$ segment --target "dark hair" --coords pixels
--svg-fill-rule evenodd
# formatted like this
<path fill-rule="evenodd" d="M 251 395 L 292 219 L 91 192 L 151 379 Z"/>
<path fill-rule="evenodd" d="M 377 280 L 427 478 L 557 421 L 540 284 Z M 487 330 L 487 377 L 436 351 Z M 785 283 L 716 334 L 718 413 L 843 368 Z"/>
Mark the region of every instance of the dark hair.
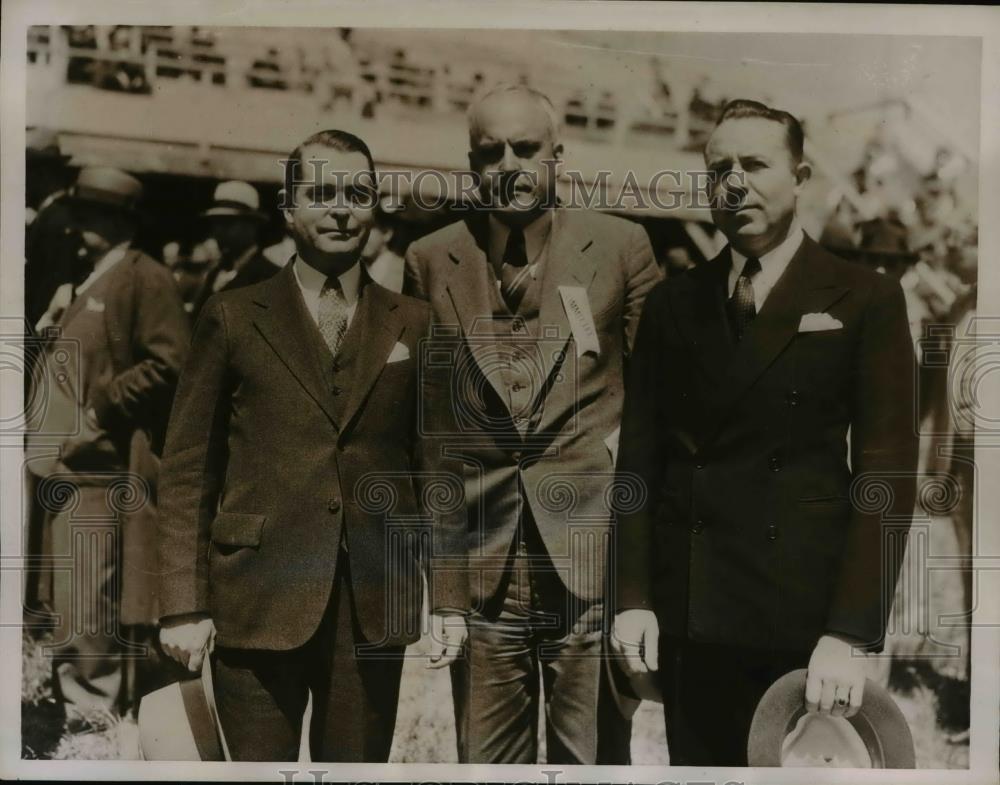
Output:
<path fill-rule="evenodd" d="M 756 101 L 745 99 L 737 99 L 727 103 L 723 108 L 715 127 L 718 128 L 723 122 L 730 120 L 752 118 L 758 118 L 781 124 L 785 128 L 786 136 L 786 144 L 795 167 L 803 161 L 804 135 L 802 126 L 798 119 L 786 111 L 775 109 Z"/>
<path fill-rule="evenodd" d="M 355 135 L 345 131 L 334 129 L 328 129 L 312 134 L 295 148 L 284 162 L 284 186 L 287 200 L 292 198 L 295 185 L 303 181 L 296 178 L 298 171 L 301 167 L 303 149 L 309 146 L 318 145 L 345 152 L 358 152 L 363 154 L 367 161 L 373 185 L 376 181 L 375 166 L 372 154 L 368 146 L 362 139 Z"/>

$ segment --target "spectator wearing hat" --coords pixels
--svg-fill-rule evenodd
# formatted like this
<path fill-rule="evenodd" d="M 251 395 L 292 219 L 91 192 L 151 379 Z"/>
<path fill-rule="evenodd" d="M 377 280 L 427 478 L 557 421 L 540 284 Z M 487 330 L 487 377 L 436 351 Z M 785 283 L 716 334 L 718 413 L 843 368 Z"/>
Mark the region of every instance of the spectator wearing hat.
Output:
<path fill-rule="evenodd" d="M 37 326 L 59 329 L 44 350 L 34 384 L 45 405 L 37 407 L 27 429 L 27 467 L 38 480 L 32 502 L 41 506 L 52 537 L 52 556 L 70 561 L 71 570 L 53 570 L 49 578 L 52 605 L 58 616 L 54 642 L 54 683 L 58 695 L 85 715 L 89 710 L 125 708 L 133 682 L 125 678 L 122 641 L 135 636 L 135 627 L 149 624 L 156 618 L 155 577 L 155 511 L 151 505 L 157 462 L 155 455 L 165 426 L 159 415 L 168 410 L 174 384 L 189 341 L 188 325 L 170 271 L 132 246 L 136 205 L 142 194 L 141 183 L 129 174 L 113 168 L 84 168 L 68 193 L 73 225 L 81 240 L 80 256 L 92 272 L 81 283 L 60 286 Z"/>
<path fill-rule="evenodd" d="M 260 202 L 257 190 L 248 183 L 240 181 L 222 182 L 216 187 L 212 206 L 201 215 L 209 221 L 209 234 L 218 246 L 220 257 L 218 263 L 208 271 L 204 283 L 194 300 L 192 311 L 195 317 L 212 294 L 220 291 L 236 289 L 263 281 L 274 275 L 280 269 L 261 252 L 259 241 L 260 230 L 268 218 L 259 208 Z"/>
<path fill-rule="evenodd" d="M 25 316 L 33 326 L 44 312 L 58 286 L 70 280 L 74 269 L 77 249 L 76 239 L 70 227 L 70 211 L 65 197 L 71 177 L 67 165 L 71 156 L 61 153 L 57 134 L 48 128 L 33 128 L 27 132 L 26 166 L 25 289 Z"/>

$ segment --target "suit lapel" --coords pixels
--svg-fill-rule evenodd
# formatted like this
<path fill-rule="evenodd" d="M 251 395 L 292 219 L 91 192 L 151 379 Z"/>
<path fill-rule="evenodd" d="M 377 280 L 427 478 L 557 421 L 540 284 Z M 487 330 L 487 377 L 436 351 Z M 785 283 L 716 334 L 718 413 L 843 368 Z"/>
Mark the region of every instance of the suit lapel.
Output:
<path fill-rule="evenodd" d="M 327 415 L 336 426 L 341 427 L 334 410 L 329 377 L 325 378 L 317 344 L 322 339 L 305 305 L 295 277 L 292 262 L 260 289 L 254 300 L 260 308 L 253 322 L 263 338 L 292 375 Z"/>
<path fill-rule="evenodd" d="M 345 337 L 344 345 L 338 355 L 339 372 L 346 381 L 348 395 L 342 410 L 342 433 L 347 431 L 381 372 L 395 344 L 403 334 L 405 327 L 401 322 L 396 311 L 398 305 L 383 288 L 369 280 L 363 287 L 351 328 Z"/>
<path fill-rule="evenodd" d="M 692 271 L 687 277 L 688 286 L 678 286 L 674 291 L 672 306 L 678 317 L 678 325 L 690 345 L 694 347 L 694 354 L 708 376 L 712 386 L 717 386 L 722 380 L 732 360 L 732 356 L 735 348 L 729 327 L 725 306 L 727 278 L 731 263 L 731 258 L 727 247 L 718 256 Z"/>
<path fill-rule="evenodd" d="M 806 313 L 823 312 L 847 292 L 847 287 L 839 285 L 829 269 L 816 254 L 817 247 L 807 236 L 768 296 L 758 316 L 754 319 L 743 340 L 732 352 L 721 382 L 709 391 L 707 429 L 699 441 L 702 445 L 715 434 L 722 425 L 729 410 L 774 361 L 796 335 L 801 318 Z"/>
<path fill-rule="evenodd" d="M 542 357 L 544 380 L 548 378 L 558 360 L 559 353 L 572 334 L 569 322 L 559 289 L 563 286 L 582 288 L 588 290 L 596 272 L 596 256 L 586 254 L 593 242 L 585 222 L 578 221 L 573 213 L 564 209 L 553 211 L 550 243 L 541 281 L 539 324 L 541 330 L 551 330 L 551 342 L 548 336 L 544 339 Z M 560 344 L 554 347 L 553 342 Z"/>
<path fill-rule="evenodd" d="M 581 288 L 587 293 L 596 273 L 597 254 L 587 254 L 594 242 L 587 223 L 570 210 L 558 209 L 553 212 L 552 232 L 541 282 L 539 320 L 538 324 L 542 334 L 538 338 L 542 376 L 540 392 L 543 407 L 537 428 L 538 432 L 544 432 L 562 408 L 553 404 L 548 395 L 554 370 L 565 361 L 567 345 L 572 333 L 560 290 L 562 286 Z M 566 378 L 558 388 L 573 392 L 577 387 L 575 378 Z M 570 360 L 569 369 L 576 369 L 576 362 Z"/>
<path fill-rule="evenodd" d="M 468 230 L 448 253 L 454 268 L 447 284 L 447 291 L 466 339 L 466 344 L 488 382 L 493 386 L 500 400 L 506 402 L 507 396 L 502 379 L 495 371 L 496 353 L 493 346 L 493 333 L 491 324 L 493 309 L 488 288 L 493 274 L 489 269 L 489 262 L 484 247 L 485 222 L 477 213 L 465 222 Z"/>

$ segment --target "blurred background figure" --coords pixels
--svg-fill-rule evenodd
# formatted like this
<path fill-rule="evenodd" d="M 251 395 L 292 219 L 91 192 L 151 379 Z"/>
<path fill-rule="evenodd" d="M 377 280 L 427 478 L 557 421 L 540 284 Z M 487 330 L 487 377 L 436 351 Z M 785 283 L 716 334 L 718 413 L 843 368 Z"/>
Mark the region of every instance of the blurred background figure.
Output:
<path fill-rule="evenodd" d="M 108 167 L 84 167 L 67 194 L 71 228 L 80 238 L 79 264 L 90 273 L 59 286 L 38 323 L 39 332 L 52 326 L 60 332 L 46 344 L 35 381 L 46 397 L 27 427 L 26 465 L 37 481 L 30 502 L 40 507 L 50 541 L 50 556 L 72 560 L 70 569 L 52 569 L 41 577 L 39 593 L 58 615 L 52 646 L 53 682 L 56 696 L 79 717 L 94 711 L 128 711 L 136 696 L 135 663 L 144 650 L 127 644 L 145 641 L 157 614 L 154 498 L 157 460 L 174 385 L 190 339 L 186 319 L 171 276 L 164 266 L 132 247 L 142 184 L 126 172 Z"/>
<path fill-rule="evenodd" d="M 208 221 L 208 239 L 214 242 L 218 250 L 218 260 L 209 269 L 189 311 L 195 319 L 207 300 L 215 292 L 239 288 L 266 280 L 280 269 L 261 252 L 259 241 L 260 230 L 268 218 L 260 210 L 260 199 L 257 190 L 248 183 L 240 181 L 228 181 L 219 184 L 215 189 L 213 205 L 201 215 Z"/>
<path fill-rule="evenodd" d="M 66 167 L 71 157 L 60 152 L 58 134 L 47 128 L 28 129 L 26 157 L 25 314 L 29 324 L 34 326 L 45 311 L 57 287 L 71 280 L 80 240 L 72 230 L 69 210 L 65 197 L 72 172 Z"/>
<path fill-rule="evenodd" d="M 407 244 L 405 227 L 401 216 L 405 208 L 405 201 L 409 196 L 409 190 L 394 194 L 383 194 L 375 211 L 375 219 L 367 242 L 362 252 L 362 259 L 368 272 L 373 279 L 386 288 L 396 292 L 402 292 L 404 284 L 404 256 Z"/>

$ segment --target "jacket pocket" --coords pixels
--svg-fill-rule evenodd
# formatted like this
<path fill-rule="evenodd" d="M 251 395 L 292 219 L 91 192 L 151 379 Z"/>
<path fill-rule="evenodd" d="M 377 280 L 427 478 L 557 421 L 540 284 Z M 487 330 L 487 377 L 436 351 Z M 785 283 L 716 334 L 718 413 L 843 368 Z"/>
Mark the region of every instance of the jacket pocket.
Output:
<path fill-rule="evenodd" d="M 218 545 L 238 547 L 259 547 L 262 529 L 267 516 L 257 514 L 225 512 L 220 511 L 216 516 L 211 526 L 211 540 Z"/>

